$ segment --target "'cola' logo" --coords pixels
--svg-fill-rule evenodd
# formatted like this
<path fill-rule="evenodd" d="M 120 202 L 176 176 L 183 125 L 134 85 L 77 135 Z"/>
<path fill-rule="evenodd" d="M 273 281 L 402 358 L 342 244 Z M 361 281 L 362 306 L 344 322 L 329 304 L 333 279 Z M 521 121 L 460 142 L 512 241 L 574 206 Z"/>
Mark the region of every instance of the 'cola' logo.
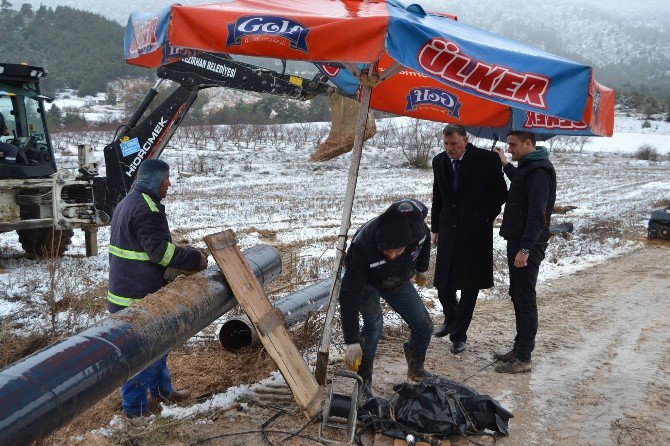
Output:
<path fill-rule="evenodd" d="M 526 120 L 523 127 L 529 129 L 536 128 L 570 130 L 586 130 L 589 126 L 583 121 L 578 122 L 537 113 L 528 111 L 526 111 Z"/>
<path fill-rule="evenodd" d="M 542 75 L 526 72 L 517 72 L 508 67 L 490 64 L 475 59 L 462 52 L 461 48 L 456 43 L 440 38 L 434 38 L 422 45 L 417 55 L 419 64 L 424 72 L 472 90 L 486 96 L 497 97 L 541 108 L 546 109 L 546 96 L 551 79 Z"/>
<path fill-rule="evenodd" d="M 240 45 L 244 37 L 251 36 L 275 36 L 287 39 L 290 43 L 290 48 L 308 52 L 306 38 L 309 32 L 309 28 L 298 22 L 287 18 L 272 16 L 247 16 L 239 18 L 235 23 L 228 23 L 228 37 L 226 43 L 227 46 Z"/>
<path fill-rule="evenodd" d="M 435 106 L 443 109 L 452 117 L 459 119 L 459 111 L 462 105 L 459 101 L 457 96 L 444 90 L 428 87 L 421 87 L 417 88 L 413 88 L 406 97 L 407 103 L 405 111 L 410 111 L 415 110 L 419 106 Z"/>
<path fill-rule="evenodd" d="M 151 48 L 157 44 L 157 35 L 156 33 L 158 25 L 158 17 L 152 17 L 154 18 L 141 23 L 132 22 L 133 32 L 133 37 L 129 50 L 130 54 L 135 55 L 142 53 Z"/>

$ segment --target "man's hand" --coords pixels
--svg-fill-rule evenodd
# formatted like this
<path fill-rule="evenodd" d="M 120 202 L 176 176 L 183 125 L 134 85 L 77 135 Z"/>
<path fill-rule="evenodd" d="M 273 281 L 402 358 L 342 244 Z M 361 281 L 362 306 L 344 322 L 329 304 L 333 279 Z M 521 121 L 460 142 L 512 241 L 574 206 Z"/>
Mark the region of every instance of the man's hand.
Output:
<path fill-rule="evenodd" d="M 521 251 L 520 251 L 516 254 L 514 262 L 514 266 L 518 268 L 525 267 L 527 266 L 527 262 L 529 257 L 529 253 L 525 253 Z"/>
<path fill-rule="evenodd" d="M 354 344 L 348 344 L 345 351 L 345 357 L 344 361 L 347 367 L 352 371 L 357 372 L 359 368 L 362 361 L 362 354 L 363 354 L 361 346 L 358 342 Z"/>
<path fill-rule="evenodd" d="M 509 162 L 502 147 L 494 147 L 493 152 L 497 154 L 501 161 L 503 167 L 505 167 Z"/>
<path fill-rule="evenodd" d="M 426 272 L 417 272 L 414 276 L 414 280 L 416 285 L 422 287 L 426 286 L 426 284 L 428 280 L 428 273 Z"/>
<path fill-rule="evenodd" d="M 438 241 L 438 233 L 431 233 L 431 244 L 434 246 L 436 246 Z"/>

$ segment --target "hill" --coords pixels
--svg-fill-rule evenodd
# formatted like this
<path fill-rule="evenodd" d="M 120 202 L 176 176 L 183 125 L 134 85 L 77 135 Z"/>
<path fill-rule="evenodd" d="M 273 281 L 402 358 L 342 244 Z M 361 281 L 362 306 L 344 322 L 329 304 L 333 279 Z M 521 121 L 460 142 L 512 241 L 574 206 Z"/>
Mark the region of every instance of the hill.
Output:
<path fill-rule="evenodd" d="M 82 95 L 105 91 L 109 82 L 125 75 L 142 75 L 144 71 L 125 64 L 123 53 L 123 27 L 116 22 L 94 13 L 77 10 L 69 7 L 59 6 L 54 9 L 42 5 L 34 10 L 30 4 L 24 4 L 19 11 L 7 7 L 8 2 L 4 1 L 0 17 L 0 53 L 4 62 L 24 62 L 45 67 L 49 73 L 44 90 L 52 92 L 59 89 L 70 88 L 77 90 Z"/>

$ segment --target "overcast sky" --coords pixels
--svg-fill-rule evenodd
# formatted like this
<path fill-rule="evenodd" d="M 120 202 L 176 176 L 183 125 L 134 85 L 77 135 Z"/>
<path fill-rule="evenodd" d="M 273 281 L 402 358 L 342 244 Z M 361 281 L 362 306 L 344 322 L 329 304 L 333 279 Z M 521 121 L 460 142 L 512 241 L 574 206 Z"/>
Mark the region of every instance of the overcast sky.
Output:
<path fill-rule="evenodd" d="M 92 10 L 125 23 L 125 19 L 131 12 L 156 10 L 174 3 L 180 3 L 184 5 L 214 3 L 216 1 L 192 0 L 116 0 L 112 1 L 106 0 L 8 0 L 17 8 L 24 3 L 31 3 L 35 9 L 41 4 L 48 6 L 64 5 L 83 10 Z M 557 0 L 551 1 L 545 0 L 523 1 L 525 11 L 536 9 L 541 10 L 542 5 L 550 5 L 554 6 L 558 4 L 591 6 L 592 7 L 621 15 L 633 14 L 638 15 L 642 12 L 651 14 L 653 16 L 670 14 L 670 0 Z M 444 0 L 401 0 L 404 4 L 419 3 L 427 9 L 461 13 L 468 10 L 468 2 Z M 484 0 L 483 3 L 493 3 L 503 8 L 510 3 L 496 0 Z M 517 5 L 521 2 L 510 2 Z M 468 17 L 463 17 L 466 21 Z"/>

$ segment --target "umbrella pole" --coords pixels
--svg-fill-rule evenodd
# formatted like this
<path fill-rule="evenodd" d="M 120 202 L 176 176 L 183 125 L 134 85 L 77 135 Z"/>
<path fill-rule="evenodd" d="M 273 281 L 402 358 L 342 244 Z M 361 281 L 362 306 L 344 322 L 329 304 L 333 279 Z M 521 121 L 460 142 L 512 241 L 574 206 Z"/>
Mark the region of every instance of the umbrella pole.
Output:
<path fill-rule="evenodd" d="M 363 139 L 366 127 L 370 101 L 372 85 L 361 82 L 361 99 L 355 136 L 348 176 L 348 180 L 342 217 L 338 238 L 336 252 L 336 267 L 328 300 L 328 304 L 321 345 L 317 354 L 315 373 L 315 378 L 320 385 L 325 385 L 332 331 L 332 322 L 336 307 L 335 301 L 339 295 L 341 280 L 341 273 L 346 246 L 347 234 L 351 224 L 351 216 L 357 181 L 362 151 Z"/>

